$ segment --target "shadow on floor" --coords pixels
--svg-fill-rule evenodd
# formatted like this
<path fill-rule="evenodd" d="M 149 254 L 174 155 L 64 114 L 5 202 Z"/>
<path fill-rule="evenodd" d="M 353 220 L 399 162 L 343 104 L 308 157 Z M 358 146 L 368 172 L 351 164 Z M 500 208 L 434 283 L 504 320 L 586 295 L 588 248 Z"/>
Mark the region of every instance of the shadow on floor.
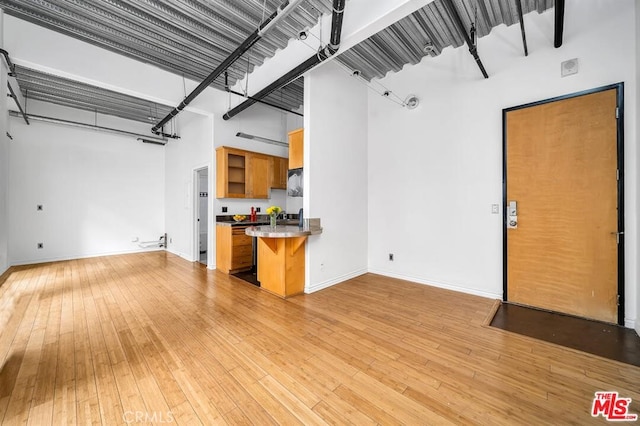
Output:
<path fill-rule="evenodd" d="M 634 330 L 615 325 L 575 317 L 511 304 L 502 303 L 496 312 L 490 324 L 494 327 L 596 355 L 640 367 L 640 338 Z"/>

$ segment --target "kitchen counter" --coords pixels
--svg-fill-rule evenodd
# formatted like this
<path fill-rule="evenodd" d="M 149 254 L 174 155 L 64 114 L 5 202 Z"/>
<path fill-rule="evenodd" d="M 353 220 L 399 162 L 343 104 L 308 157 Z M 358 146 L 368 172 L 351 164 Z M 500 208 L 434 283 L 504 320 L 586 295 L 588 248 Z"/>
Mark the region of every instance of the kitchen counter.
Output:
<path fill-rule="evenodd" d="M 231 220 L 216 221 L 216 225 L 227 226 L 252 226 L 269 225 L 269 219 L 264 220 L 260 220 L 253 222 L 247 220 L 238 222 Z M 293 226 L 293 225 L 297 226 L 299 222 L 298 219 L 282 219 L 277 221 L 277 225 L 288 225 Z"/>
<path fill-rule="evenodd" d="M 245 233 L 253 237 L 282 238 L 303 237 L 311 235 L 317 235 L 322 233 L 322 228 L 318 226 L 312 226 L 307 229 L 301 228 L 299 226 L 283 225 L 277 225 L 274 229 L 269 225 L 265 225 L 261 226 L 251 226 L 245 229 Z"/>
<path fill-rule="evenodd" d="M 297 226 L 285 225 L 278 225 L 273 228 L 269 225 L 247 227 L 244 234 L 257 238 L 257 277 L 262 289 L 284 298 L 303 293 L 305 281 L 305 244 L 308 236 L 322 234 L 320 219 L 310 219 L 310 228 L 301 228 Z"/>

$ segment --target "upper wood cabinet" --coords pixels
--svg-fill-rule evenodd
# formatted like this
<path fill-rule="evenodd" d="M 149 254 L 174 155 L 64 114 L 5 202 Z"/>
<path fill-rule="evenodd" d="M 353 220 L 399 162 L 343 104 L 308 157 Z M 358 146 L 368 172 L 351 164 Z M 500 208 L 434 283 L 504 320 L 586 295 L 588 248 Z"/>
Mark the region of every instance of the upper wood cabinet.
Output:
<path fill-rule="evenodd" d="M 253 153 L 248 153 L 247 157 L 248 159 L 249 165 L 247 169 L 248 173 L 248 183 L 246 193 L 246 198 L 269 198 L 270 176 L 270 161 L 269 156 Z"/>
<path fill-rule="evenodd" d="M 264 199 L 269 198 L 269 188 L 286 189 L 287 181 L 287 167 L 288 159 L 229 147 L 218 147 L 216 151 L 216 198 L 241 198 Z"/>
<path fill-rule="evenodd" d="M 272 189 L 287 189 L 288 167 L 288 158 L 276 157 L 275 156 L 270 158 L 270 166 L 271 180 L 270 184 Z"/>
<path fill-rule="evenodd" d="M 289 169 L 295 169 L 303 167 L 303 128 L 288 132 L 289 144 Z"/>
<path fill-rule="evenodd" d="M 247 157 L 247 152 L 231 148 L 221 147 L 216 150 L 216 198 L 246 198 L 248 181 L 246 172 L 248 164 Z"/>

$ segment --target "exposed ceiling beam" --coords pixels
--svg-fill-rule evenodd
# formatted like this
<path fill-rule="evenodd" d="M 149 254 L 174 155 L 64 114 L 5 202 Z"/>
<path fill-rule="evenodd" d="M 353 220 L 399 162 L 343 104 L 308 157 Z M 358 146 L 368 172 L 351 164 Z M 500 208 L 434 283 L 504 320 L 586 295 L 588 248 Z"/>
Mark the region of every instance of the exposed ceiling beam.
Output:
<path fill-rule="evenodd" d="M 563 42 L 564 13 L 565 9 L 565 0 L 555 0 L 555 6 L 554 10 L 555 15 L 554 36 L 554 47 L 557 48 L 561 47 Z"/>
<path fill-rule="evenodd" d="M 237 60 L 264 36 L 265 33 L 270 29 L 279 21 L 290 13 L 292 9 L 296 7 L 301 0 L 285 0 L 281 6 L 259 25 L 257 29 L 251 34 L 225 59 L 177 106 L 165 117 L 152 127 L 152 132 L 156 134 L 164 133 L 161 130 L 164 125 L 181 111 L 195 98 L 203 91 L 212 84 L 214 80 L 224 72 Z"/>
<path fill-rule="evenodd" d="M 516 4 L 519 18 L 521 33 L 524 51 L 525 56 L 528 56 L 528 49 L 527 45 L 525 28 L 524 24 L 523 11 L 522 4 L 521 0 L 516 0 Z"/>
<path fill-rule="evenodd" d="M 470 52 L 474 58 L 485 79 L 489 77 L 478 54 L 476 45 L 472 41 L 467 31 L 459 14 L 454 5 L 452 0 L 444 0 L 444 4 L 445 4 L 454 23 L 459 32 L 464 38 L 468 46 Z"/>

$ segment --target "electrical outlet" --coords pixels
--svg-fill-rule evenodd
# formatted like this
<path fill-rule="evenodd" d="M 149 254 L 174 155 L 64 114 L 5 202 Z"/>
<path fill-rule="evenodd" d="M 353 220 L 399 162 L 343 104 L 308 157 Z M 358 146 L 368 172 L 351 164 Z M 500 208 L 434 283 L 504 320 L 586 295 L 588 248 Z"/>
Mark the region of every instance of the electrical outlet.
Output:
<path fill-rule="evenodd" d="M 394 261 L 394 255 L 393 253 L 389 253 L 388 258 L 389 256 L 389 261 Z"/>
<path fill-rule="evenodd" d="M 260 207 L 256 207 L 256 212 L 259 212 L 257 213 L 261 212 L 261 208 Z"/>
<path fill-rule="evenodd" d="M 37 248 L 39 249 L 43 249 L 43 243 L 37 243 Z"/>
<path fill-rule="evenodd" d="M 43 206 L 42 204 L 38 204 L 37 207 L 37 211 L 43 211 Z"/>
<path fill-rule="evenodd" d="M 226 206 L 222 206 L 222 212 L 224 213 L 228 212 L 228 208 Z"/>

